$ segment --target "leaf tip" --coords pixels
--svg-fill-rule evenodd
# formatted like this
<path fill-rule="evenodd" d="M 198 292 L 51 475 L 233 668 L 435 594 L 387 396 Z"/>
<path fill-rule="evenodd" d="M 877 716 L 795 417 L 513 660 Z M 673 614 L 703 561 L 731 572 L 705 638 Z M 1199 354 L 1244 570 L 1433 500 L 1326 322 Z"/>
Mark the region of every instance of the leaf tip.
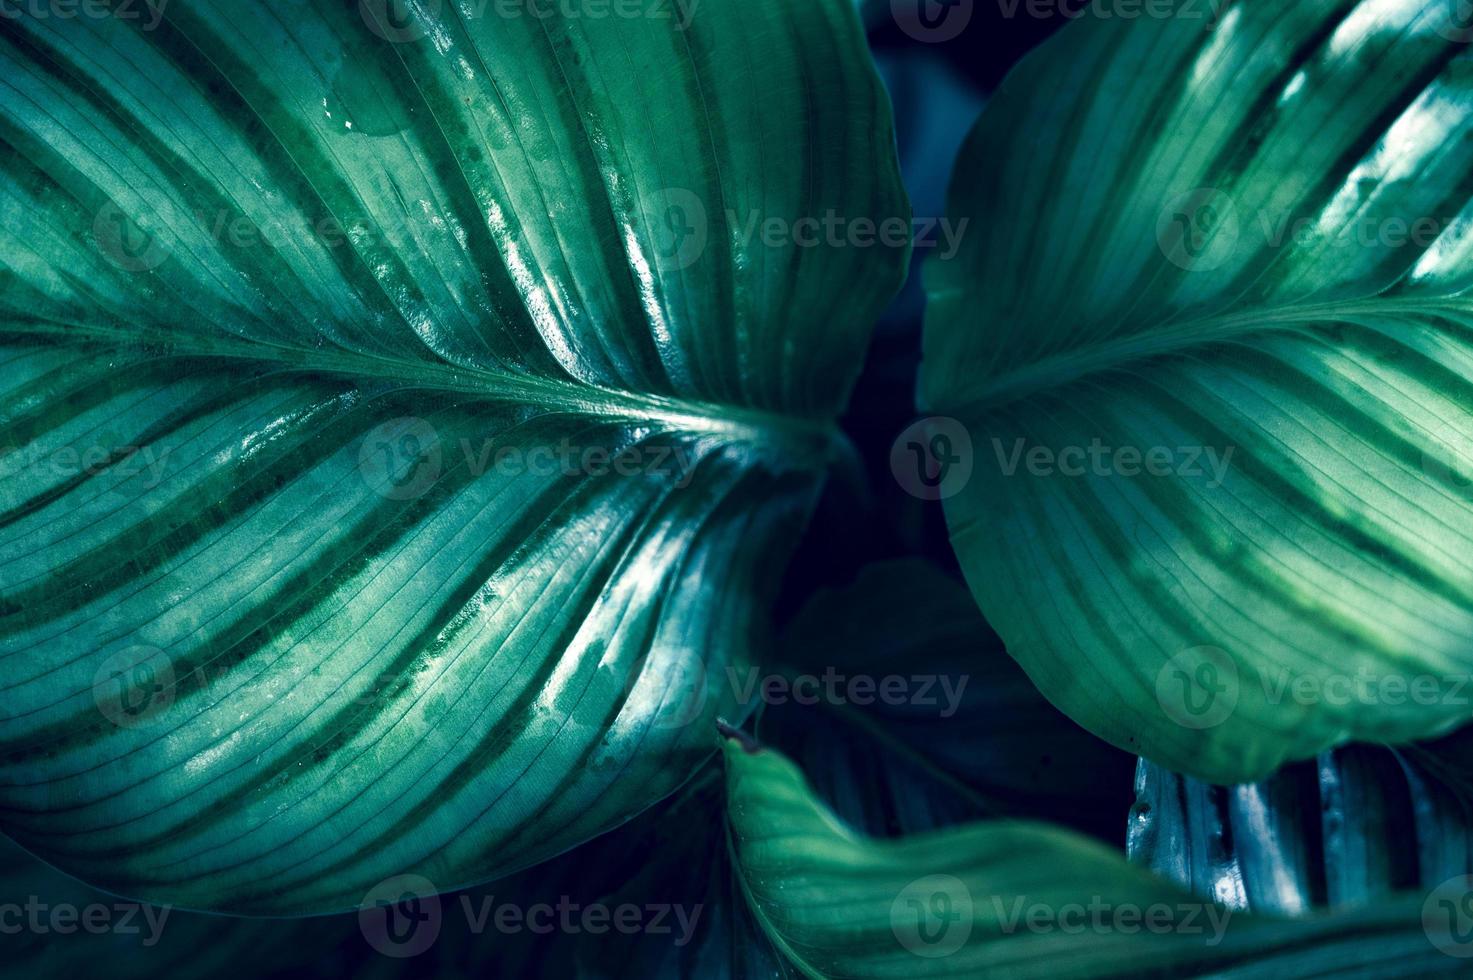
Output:
<path fill-rule="evenodd" d="M 737 742 L 746 753 L 755 755 L 762 751 L 762 747 L 758 741 L 749 734 L 733 726 L 722 718 L 718 718 L 715 723 L 718 731 L 723 738 Z"/>

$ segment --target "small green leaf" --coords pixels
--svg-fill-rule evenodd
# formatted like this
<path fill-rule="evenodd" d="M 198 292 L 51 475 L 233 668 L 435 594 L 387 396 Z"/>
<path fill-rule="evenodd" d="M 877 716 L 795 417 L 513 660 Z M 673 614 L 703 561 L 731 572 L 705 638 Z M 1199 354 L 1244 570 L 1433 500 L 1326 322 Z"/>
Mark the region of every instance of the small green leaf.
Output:
<path fill-rule="evenodd" d="M 1473 298 L 1473 54 L 1453 3 L 1247 0 L 1224 6 L 1186 1 L 1165 6 L 1171 16 L 1080 20 L 1027 59 L 990 102 L 958 163 L 949 210 L 969 230 L 956 256 L 930 260 L 922 398 L 948 458 L 963 455 L 948 426 L 963 425 L 973 450 L 944 491 L 953 544 L 984 614 L 1044 693 L 1090 731 L 1174 769 L 1221 784 L 1248 781 L 1347 740 L 1402 742 L 1445 732 L 1471 717 L 1462 688 L 1473 666 Z"/>

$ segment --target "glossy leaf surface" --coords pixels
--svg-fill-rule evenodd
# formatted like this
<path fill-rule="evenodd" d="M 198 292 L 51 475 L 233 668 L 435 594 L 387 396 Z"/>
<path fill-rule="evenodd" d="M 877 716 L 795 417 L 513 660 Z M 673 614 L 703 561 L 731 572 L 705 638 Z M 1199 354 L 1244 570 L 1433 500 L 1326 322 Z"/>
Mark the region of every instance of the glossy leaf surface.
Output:
<path fill-rule="evenodd" d="M 265 6 L 178 0 L 153 19 L 6 17 L 0 28 L 0 409 L 7 452 L 0 471 L 0 829 L 64 869 L 117 892 L 198 908 L 269 914 L 322 912 L 357 906 L 380 881 L 412 871 L 441 891 L 530 866 L 620 823 L 677 787 L 710 752 L 709 719 L 733 706 L 704 680 L 744 657 L 766 595 L 818 485 L 871 322 L 902 276 L 907 250 L 807 236 L 805 218 L 904 216 L 887 107 L 847 1 L 724 0 L 599 19 L 504 14 L 507 5 L 282 3 Z"/>

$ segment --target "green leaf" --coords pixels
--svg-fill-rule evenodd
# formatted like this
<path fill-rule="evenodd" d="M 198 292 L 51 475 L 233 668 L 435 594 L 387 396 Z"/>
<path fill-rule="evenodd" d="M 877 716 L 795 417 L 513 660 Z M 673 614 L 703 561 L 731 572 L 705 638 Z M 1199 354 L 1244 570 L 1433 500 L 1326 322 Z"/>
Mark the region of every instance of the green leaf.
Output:
<path fill-rule="evenodd" d="M 954 546 L 983 612 L 1048 698 L 1092 732 L 1174 769 L 1218 783 L 1244 782 L 1348 740 L 1397 742 L 1443 733 L 1471 716 L 1462 685 L 1473 665 L 1473 381 L 1470 175 L 1473 171 L 1473 57 L 1453 3 L 1243 0 L 1212 16 L 1214 4 L 1172 3 L 1169 16 L 1079 20 L 1026 60 L 992 100 L 962 154 L 951 193 L 952 222 L 970 222 L 958 254 L 929 262 L 923 398 L 946 460 L 946 509 Z M 968 481 L 958 427 L 972 440 Z"/>
<path fill-rule="evenodd" d="M 55 865 L 113 891 L 192 908 L 279 915 L 354 908 L 383 880 L 412 871 L 441 891 L 513 872 L 618 825 L 677 787 L 710 754 L 708 720 L 736 706 L 704 680 L 743 658 L 770 586 L 817 490 L 871 322 L 902 276 L 908 251 L 851 235 L 811 235 L 807 221 L 905 220 L 887 105 L 848 1 L 719 0 L 642 6 L 640 17 L 540 17 L 502 5 L 288 2 L 259 6 L 176 0 L 154 18 L 5 18 L 0 37 L 0 415 L 6 450 L 0 475 L 0 828 Z"/>
<path fill-rule="evenodd" d="M 852 831 L 817 801 L 799 770 L 780 754 L 727 740 L 729 833 L 750 903 L 775 943 L 810 977 L 952 977 L 1065 978 L 1213 975 L 1248 976 L 1421 976 L 1458 974 L 1465 963 L 1440 951 L 1422 929 L 1422 896 L 1399 899 L 1370 908 L 1293 922 L 1253 916 L 1201 901 L 1098 843 L 1046 824 L 1005 821 L 982 822 L 891 840 L 868 838 Z"/>

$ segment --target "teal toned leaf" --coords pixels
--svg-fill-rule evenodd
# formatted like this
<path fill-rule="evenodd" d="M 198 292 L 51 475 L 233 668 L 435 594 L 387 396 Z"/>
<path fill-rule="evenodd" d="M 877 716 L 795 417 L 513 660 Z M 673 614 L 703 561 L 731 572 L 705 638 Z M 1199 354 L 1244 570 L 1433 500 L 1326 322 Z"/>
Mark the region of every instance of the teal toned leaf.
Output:
<path fill-rule="evenodd" d="M 908 249 L 856 235 L 810 235 L 809 221 L 906 221 L 887 108 L 849 1 L 712 0 L 629 19 L 508 16 L 504 5 L 382 4 L 174 2 L 153 18 L 6 18 L 0 22 L 0 433 L 0 829 L 61 868 L 116 892 L 187 907 L 276 915 L 353 908 L 384 880 L 413 872 L 440 891 L 513 872 L 616 826 L 678 787 L 710 753 L 709 720 L 738 706 L 705 680 L 742 661 L 783 558 L 816 493 L 871 322 L 902 276 Z"/>
<path fill-rule="evenodd" d="M 1272 920 L 1201 902 L 1098 843 L 1046 824 L 1005 821 L 980 822 L 893 840 L 867 838 L 849 829 L 816 800 L 798 768 L 772 750 L 744 746 L 734 739 L 727 741 L 729 831 L 750 902 L 778 946 L 810 977 L 970 977 L 1047 978 L 1173 976 L 1409 976 L 1460 975 L 1466 963 L 1442 952 L 1423 929 L 1421 896 L 1401 898 L 1371 908 L 1298 921 Z"/>
<path fill-rule="evenodd" d="M 1089 730 L 1167 766 L 1218 783 L 1244 782 L 1348 740 L 1399 742 L 1441 734 L 1473 716 L 1465 688 L 1473 660 L 1473 343 L 1473 206 L 1473 54 L 1453 4 L 1420 0 L 1245 0 L 1221 8 L 1189 1 L 1165 6 L 1173 16 L 1079 20 L 1026 60 L 992 100 L 963 152 L 952 188 L 951 219 L 970 223 L 958 254 L 930 261 L 922 399 L 947 460 L 961 456 L 957 422 L 972 442 L 970 481 L 959 466 L 943 491 L 953 543 L 982 611 L 1046 696 Z"/>

